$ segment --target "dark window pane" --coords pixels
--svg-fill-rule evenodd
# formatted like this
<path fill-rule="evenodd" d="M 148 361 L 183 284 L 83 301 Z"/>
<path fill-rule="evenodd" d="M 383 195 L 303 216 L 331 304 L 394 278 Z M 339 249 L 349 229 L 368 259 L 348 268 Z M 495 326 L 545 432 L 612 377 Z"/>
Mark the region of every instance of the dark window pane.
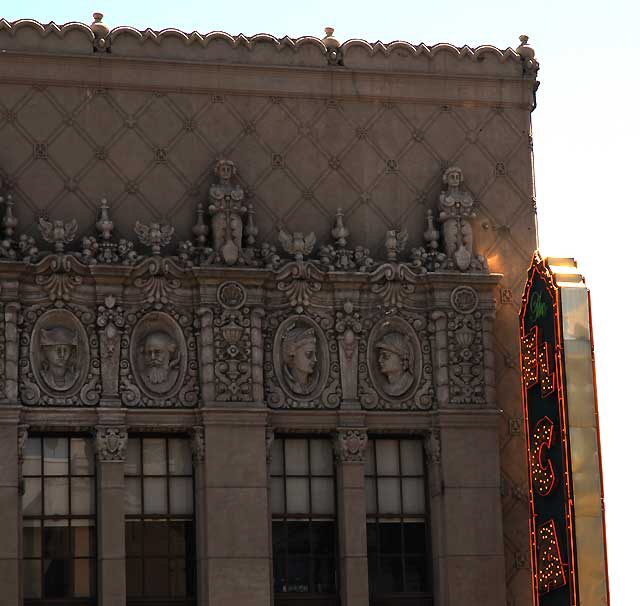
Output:
<path fill-rule="evenodd" d="M 37 521 L 38 526 L 29 526 L 25 525 L 23 528 L 23 549 L 24 557 L 41 557 L 41 529 Z"/>
<path fill-rule="evenodd" d="M 376 554 L 369 552 L 368 557 L 368 573 L 369 591 L 372 595 L 378 592 L 378 559 Z"/>
<path fill-rule="evenodd" d="M 170 555 L 183 557 L 186 555 L 194 555 L 192 554 L 187 554 L 187 544 L 190 542 L 189 537 L 191 530 L 191 525 L 188 521 L 180 522 L 174 521 L 169 524 L 169 543 Z"/>
<path fill-rule="evenodd" d="M 43 593 L 45 598 L 56 598 L 69 597 L 71 594 L 71 587 L 70 583 L 71 573 L 71 561 L 59 559 L 56 560 L 48 559 L 44 561 L 44 589 Z"/>
<path fill-rule="evenodd" d="M 309 522 L 289 522 L 287 525 L 289 555 L 298 554 L 309 554 L 310 550 L 310 540 Z"/>
<path fill-rule="evenodd" d="M 283 522 L 272 522 L 272 541 L 274 557 L 282 556 L 286 555 L 286 524 Z"/>
<path fill-rule="evenodd" d="M 368 553 L 377 553 L 379 550 L 378 542 L 378 538 L 377 523 L 367 523 L 367 547 Z"/>
<path fill-rule="evenodd" d="M 127 596 L 139 596 L 143 595 L 143 563 L 141 559 L 128 557 L 126 561 L 126 584 Z"/>
<path fill-rule="evenodd" d="M 70 555 L 69 534 L 69 528 L 65 526 L 45 526 L 44 531 L 44 557 L 52 559 L 56 559 L 69 556 Z"/>
<path fill-rule="evenodd" d="M 381 553 L 398 554 L 402 553 L 401 536 L 401 523 L 380 523 L 379 527 L 380 549 Z"/>
<path fill-rule="evenodd" d="M 335 561 L 332 557 L 325 559 L 315 559 L 314 582 L 313 592 L 321 593 L 335 593 Z"/>
<path fill-rule="evenodd" d="M 144 552 L 145 556 L 167 556 L 169 548 L 168 523 L 164 522 L 154 522 L 146 521 L 144 524 Z"/>
<path fill-rule="evenodd" d="M 167 597 L 169 594 L 168 558 L 146 558 L 144 562 L 144 592 L 145 596 L 163 597 Z"/>
<path fill-rule="evenodd" d="M 333 522 L 311 522 L 311 550 L 316 555 L 333 555 L 335 551 L 334 540 L 335 535 L 334 524 Z"/>
<path fill-rule="evenodd" d="M 288 581 L 286 591 L 291 592 L 309 592 L 310 588 L 310 560 L 307 558 L 300 557 L 296 558 L 288 558 Z"/>
<path fill-rule="evenodd" d="M 125 526 L 126 546 L 126 552 L 127 556 L 138 556 L 142 555 L 143 522 L 139 521 L 127 521 Z"/>
<path fill-rule="evenodd" d="M 24 598 L 41 598 L 41 560 L 36 559 L 34 560 L 23 560 L 23 580 Z"/>
<path fill-rule="evenodd" d="M 418 554 L 423 555 L 426 549 L 425 524 L 423 523 L 408 523 L 404 522 L 404 530 L 405 552 L 407 554 Z"/>
<path fill-rule="evenodd" d="M 425 562 L 424 558 L 407 558 L 405 561 L 405 569 L 406 585 L 405 590 L 409 592 L 420 592 L 425 591 L 426 587 L 425 570 Z"/>
<path fill-rule="evenodd" d="M 274 561 L 274 593 L 280 593 L 286 591 L 285 559 L 283 558 L 276 558 Z"/>
<path fill-rule="evenodd" d="M 187 594 L 186 579 L 186 563 L 184 558 L 172 558 L 169 562 L 169 581 L 170 595 L 176 597 L 185 597 Z"/>
<path fill-rule="evenodd" d="M 381 593 L 401 592 L 403 590 L 402 583 L 402 562 L 401 558 L 381 558 L 380 563 L 380 572 L 378 578 L 378 591 Z"/>

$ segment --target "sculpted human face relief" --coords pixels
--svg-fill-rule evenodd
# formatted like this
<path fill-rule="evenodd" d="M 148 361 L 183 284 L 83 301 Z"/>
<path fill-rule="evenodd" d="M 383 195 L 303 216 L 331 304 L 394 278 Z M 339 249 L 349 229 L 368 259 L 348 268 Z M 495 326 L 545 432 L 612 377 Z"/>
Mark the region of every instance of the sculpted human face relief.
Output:
<path fill-rule="evenodd" d="M 49 386 L 57 390 L 65 390 L 70 388 L 77 378 L 78 372 L 74 363 L 78 340 L 76 332 L 62 327 L 56 327 L 42 330 L 40 336 L 41 350 L 43 358 L 41 368 L 41 376 Z"/>
<path fill-rule="evenodd" d="M 449 187 L 456 188 L 460 186 L 461 180 L 461 172 L 455 170 L 448 173 L 447 178 L 447 182 Z"/>
<path fill-rule="evenodd" d="M 382 385 L 382 389 L 390 396 L 400 396 L 410 388 L 414 379 L 411 368 L 413 364 L 413 353 L 410 345 L 405 336 L 397 332 L 388 332 L 376 345 L 378 352 L 378 363 L 380 371 L 386 378 L 386 382 Z"/>
<path fill-rule="evenodd" d="M 176 342 L 167 334 L 163 332 L 155 332 L 148 334 L 141 349 L 143 357 L 144 365 L 147 370 L 146 375 L 148 382 L 153 386 L 162 386 L 170 380 L 173 380 L 173 376 L 172 368 L 177 364 L 177 360 L 174 359 L 177 347 Z"/>
<path fill-rule="evenodd" d="M 305 393 L 310 386 L 317 362 L 317 344 L 316 337 L 312 329 L 298 328 L 293 328 L 285 338 L 283 344 L 284 359 L 287 372 L 285 374 L 292 390 L 298 393 Z"/>

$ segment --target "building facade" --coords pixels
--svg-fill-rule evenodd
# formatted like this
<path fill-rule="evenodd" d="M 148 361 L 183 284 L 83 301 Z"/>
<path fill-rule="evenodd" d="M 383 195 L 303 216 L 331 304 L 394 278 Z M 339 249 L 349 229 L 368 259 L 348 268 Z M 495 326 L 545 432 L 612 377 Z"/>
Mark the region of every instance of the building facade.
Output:
<path fill-rule="evenodd" d="M 535 102 L 537 63 L 525 37 L 516 50 L 338 41 L 329 28 L 324 38 L 285 39 L 110 28 L 97 16 L 93 25 L 0 21 L 0 174 L 3 182 L 0 314 L 0 492 L 3 516 L 0 520 L 0 604 L 87 604 L 310 605 L 523 605 L 531 603 L 526 470 L 519 369 L 518 304 L 536 237 L 530 118 Z"/>

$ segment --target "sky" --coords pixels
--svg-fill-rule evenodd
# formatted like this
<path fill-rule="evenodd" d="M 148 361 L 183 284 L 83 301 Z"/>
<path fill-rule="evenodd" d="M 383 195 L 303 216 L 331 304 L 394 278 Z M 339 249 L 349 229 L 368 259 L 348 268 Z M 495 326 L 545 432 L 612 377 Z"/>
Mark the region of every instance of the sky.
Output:
<path fill-rule="evenodd" d="M 532 117 L 540 249 L 544 256 L 574 256 L 591 290 L 606 507 L 611 605 L 637 605 L 637 547 L 640 543 L 640 525 L 637 521 L 640 484 L 628 476 L 640 459 L 634 445 L 640 441 L 640 390 L 633 380 L 640 337 L 640 329 L 630 313 L 640 300 L 640 288 L 628 263 L 637 260 L 640 238 L 640 198 L 631 179 L 640 141 L 640 122 L 636 116 L 638 81 L 640 3 L 630 0 L 595 1 L 591 0 L 522 1 L 466 0 L 431 2 L 408 0 L 398 3 L 352 0 L 341 2 L 282 1 L 206 2 L 199 0 L 173 2 L 114 0 L 107 2 L 21 0 L 0 3 L 0 16 L 10 20 L 32 18 L 45 22 L 91 21 L 93 11 L 104 12 L 104 23 L 158 29 L 170 27 L 204 33 L 215 30 L 248 35 L 264 32 L 279 36 L 323 35 L 324 26 L 334 26 L 337 39 L 400 40 L 431 45 L 440 42 L 473 46 L 491 44 L 500 48 L 517 47 L 519 34 L 527 34 L 540 62 L 538 106 Z"/>

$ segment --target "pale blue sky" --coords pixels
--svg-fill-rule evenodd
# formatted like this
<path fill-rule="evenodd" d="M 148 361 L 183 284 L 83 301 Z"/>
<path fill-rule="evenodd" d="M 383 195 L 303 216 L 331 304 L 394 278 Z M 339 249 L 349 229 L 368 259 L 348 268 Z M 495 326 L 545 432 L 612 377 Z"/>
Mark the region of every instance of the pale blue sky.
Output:
<path fill-rule="evenodd" d="M 633 263 L 637 263 L 640 219 L 638 185 L 629 178 L 635 173 L 640 127 L 636 113 L 640 46 L 638 42 L 639 4 L 631 0 L 599 1 L 480 2 L 467 0 L 431 2 L 411 0 L 396 3 L 355 1 L 333 2 L 256 1 L 232 2 L 121 0 L 106 2 L 24 0 L 0 5 L 0 16 L 10 20 L 31 17 L 43 22 L 91 21 L 92 11 L 104 12 L 106 24 L 158 29 L 169 27 L 203 32 L 218 30 L 249 35 L 264 32 L 280 36 L 322 35 L 324 26 L 333 25 L 337 39 L 360 38 L 387 41 L 401 39 L 416 43 L 491 44 L 501 48 L 517 45 L 519 34 L 527 33 L 541 63 L 538 108 L 533 115 L 533 125 L 540 242 L 543 255 L 574 256 L 591 286 L 601 420 L 612 605 L 637 605 L 637 546 L 640 542 L 640 526 L 637 522 L 640 489 L 634 479 L 640 423 L 640 394 L 634 380 L 640 331 L 634 314 L 640 295 Z"/>

